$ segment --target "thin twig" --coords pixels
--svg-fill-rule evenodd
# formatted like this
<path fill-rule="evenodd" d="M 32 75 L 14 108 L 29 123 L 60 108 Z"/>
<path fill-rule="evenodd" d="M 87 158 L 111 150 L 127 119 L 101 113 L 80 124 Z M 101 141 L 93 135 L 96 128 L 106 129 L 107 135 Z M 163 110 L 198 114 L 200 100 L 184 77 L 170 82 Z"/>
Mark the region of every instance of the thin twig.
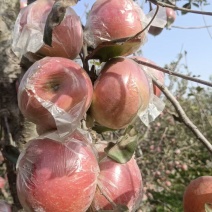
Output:
<path fill-rule="evenodd" d="M 205 137 L 197 127 L 193 123 L 186 114 L 180 104 L 169 90 L 157 79 L 153 76 L 151 76 L 153 81 L 161 90 L 168 99 L 171 102 L 182 121 L 193 133 L 197 138 L 197 139 L 201 141 L 209 151 L 210 152 L 212 153 L 212 145 Z"/>
<path fill-rule="evenodd" d="M 151 24 L 155 18 L 159 10 L 159 7 L 158 4 L 154 15 L 151 20 L 146 26 L 146 27 L 139 32 L 133 36 L 127 39 L 126 42 L 134 39 L 137 37 L 147 29 Z"/>
<path fill-rule="evenodd" d="M 199 29 L 208 28 L 212 27 L 212 25 L 204 26 L 191 26 L 187 27 L 179 26 L 172 25 L 171 28 L 185 29 Z"/>
<path fill-rule="evenodd" d="M 167 7 L 171 8 L 175 10 L 178 10 L 191 13 L 206 15 L 212 16 L 212 12 L 208 12 L 202 11 L 193 10 L 185 8 L 178 7 L 175 5 L 168 4 L 160 1 L 154 0 L 147 0 L 150 2 L 156 5 L 162 6 L 163 7 Z"/>
<path fill-rule="evenodd" d="M 184 75 L 176 72 L 170 71 L 172 70 L 165 69 L 156 65 L 152 64 L 148 62 L 142 61 L 136 59 L 132 59 L 136 62 L 145 66 L 147 66 L 151 68 L 156 69 L 163 72 L 168 74 L 171 75 L 176 76 L 182 78 L 186 80 L 188 80 L 202 84 L 206 85 L 210 87 L 212 87 L 212 83 L 210 82 L 199 79 L 193 77 L 187 76 L 189 75 Z"/>

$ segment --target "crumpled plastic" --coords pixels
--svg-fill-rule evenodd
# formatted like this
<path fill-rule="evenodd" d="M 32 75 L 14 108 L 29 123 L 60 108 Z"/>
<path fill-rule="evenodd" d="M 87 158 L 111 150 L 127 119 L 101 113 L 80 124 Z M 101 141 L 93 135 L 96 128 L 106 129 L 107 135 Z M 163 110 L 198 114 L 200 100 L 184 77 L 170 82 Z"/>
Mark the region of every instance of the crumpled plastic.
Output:
<path fill-rule="evenodd" d="M 32 140 L 27 143 L 25 149 L 19 156 L 17 164 L 17 190 L 19 199 L 24 209 L 29 212 L 36 211 L 48 212 L 53 211 L 61 212 L 66 211 L 76 211 L 83 212 L 87 210 L 93 199 L 96 190 L 97 180 L 99 173 L 99 168 L 96 156 L 93 148 L 91 145 L 92 140 L 91 139 L 87 132 L 77 129 L 69 136 L 61 139 L 58 135 L 57 131 L 53 133 L 42 135 L 42 136 Z"/>
<path fill-rule="evenodd" d="M 140 205 L 143 195 L 143 185 L 141 173 L 134 156 L 127 163 L 123 164 L 118 163 L 107 157 L 104 151 L 105 146 L 106 147 L 107 143 L 103 142 L 97 143 L 94 145 L 97 149 L 99 156 L 99 161 L 100 173 L 98 177 L 97 189 L 91 207 L 95 211 L 106 210 L 110 210 L 114 209 L 115 205 L 117 206 L 123 205 L 127 206 L 130 212 L 136 211 Z"/>
<path fill-rule="evenodd" d="M 148 77 L 149 82 L 150 86 L 150 94 L 151 92 L 149 104 L 146 110 L 142 111 L 139 111 L 138 116 L 143 123 L 148 127 L 151 122 L 152 122 L 161 114 L 165 107 L 165 105 L 164 101 L 154 94 L 153 87 L 152 76 L 156 77 L 155 76 L 153 69 L 147 66 L 142 65 L 140 64 L 141 67 L 145 72 Z"/>
<path fill-rule="evenodd" d="M 127 0 L 119 1 L 112 1 L 100 0 L 95 2 L 93 6 L 89 15 L 88 16 L 84 32 L 84 36 L 87 43 L 94 48 L 98 46 L 101 42 L 105 41 L 109 41 L 117 39 L 126 37 L 133 36 L 141 30 L 146 26 L 148 22 L 145 15 L 139 5 L 132 1 Z M 143 32 L 139 37 L 141 41 L 139 46 L 145 42 L 146 38 L 146 32 Z M 136 22 L 136 27 L 133 22 L 136 20 L 141 20 Z M 112 7 L 109 9 L 107 8 Z"/>
<path fill-rule="evenodd" d="M 138 4 L 130 0 L 118 1 L 111 1 L 107 2 L 106 0 L 100 0 L 95 2 L 88 16 L 84 32 L 85 39 L 89 46 L 96 48 L 101 42 L 114 40 L 116 39 L 133 36 L 139 32 L 138 28 L 140 28 L 140 31 L 145 28 L 152 19 L 155 13 L 156 9 L 154 9 L 146 15 L 145 15 L 143 11 Z M 166 25 L 167 21 L 166 20 L 166 12 L 164 8 L 160 6 L 157 14 L 150 26 L 156 26 L 162 28 Z M 137 37 L 141 39 L 139 45 L 137 45 L 133 52 L 128 52 L 131 54 L 147 42 L 147 35 L 148 29 L 147 29 Z M 138 27 L 138 21 L 136 26 L 134 24 L 134 19 L 140 19 L 140 27 Z M 107 9 L 110 7 L 106 5 L 111 3 L 111 9 Z M 114 10 L 114 5 L 118 5 Z M 122 56 L 127 56 L 125 55 L 119 55 Z M 122 8 L 118 10 L 117 8 Z"/>
<path fill-rule="evenodd" d="M 91 81 L 84 69 L 75 62 L 65 58 L 53 57 L 46 57 L 34 63 L 27 71 L 21 80 L 18 90 L 18 105 L 23 115 L 32 122 L 36 124 L 39 132 L 39 134 L 48 130 L 57 129 L 60 136 L 62 137 L 67 135 L 74 131 L 79 125 L 91 103 L 92 99 L 93 89 Z"/>
<path fill-rule="evenodd" d="M 25 8 L 21 9 L 16 21 L 14 28 L 13 35 L 12 49 L 17 56 L 20 57 L 25 56 L 29 59 L 33 61 L 33 59 L 38 57 L 49 56 L 58 56 L 73 59 L 78 55 L 82 47 L 83 41 L 83 33 L 80 19 L 72 8 L 68 7 L 66 10 L 65 16 L 63 20 L 60 25 L 56 26 L 53 30 L 52 39 L 52 48 L 44 44 L 43 39 L 45 23 L 50 12 L 52 8 L 54 1 L 52 0 L 40 0 L 32 3 Z"/>

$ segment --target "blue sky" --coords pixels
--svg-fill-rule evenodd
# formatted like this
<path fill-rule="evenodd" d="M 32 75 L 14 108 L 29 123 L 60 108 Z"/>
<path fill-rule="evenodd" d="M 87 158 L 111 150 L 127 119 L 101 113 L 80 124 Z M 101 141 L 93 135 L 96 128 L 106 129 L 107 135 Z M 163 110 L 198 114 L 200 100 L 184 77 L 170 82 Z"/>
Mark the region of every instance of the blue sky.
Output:
<path fill-rule="evenodd" d="M 201 75 L 200 79 L 208 80 L 210 75 L 212 75 L 212 27 L 208 29 L 210 30 L 211 38 L 206 28 L 202 29 L 182 29 L 172 28 L 169 30 L 164 29 L 160 35 L 154 37 L 154 36 L 148 34 L 148 40 L 142 48 L 143 55 L 156 63 L 161 66 L 167 64 L 176 59 L 181 50 L 187 51 L 187 62 L 190 72 L 195 75 Z M 191 14 L 181 15 L 179 10 L 176 20 L 173 25 L 178 26 L 188 27 L 193 26 L 205 26 L 204 20 L 202 15 L 196 14 Z M 81 0 L 74 8 L 78 15 L 85 20 L 85 4 L 91 6 L 95 0 Z M 204 16 L 206 21 L 207 25 L 212 25 L 212 16 Z M 205 11 L 212 11 L 212 1 L 211 5 L 205 6 L 204 5 L 202 9 Z M 144 10 L 146 14 L 148 10 L 148 4 L 144 4 Z M 180 1 L 179 7 L 187 1 Z M 201 8 L 194 7 L 191 9 L 200 10 Z M 139 1 L 142 3 L 143 1 Z"/>

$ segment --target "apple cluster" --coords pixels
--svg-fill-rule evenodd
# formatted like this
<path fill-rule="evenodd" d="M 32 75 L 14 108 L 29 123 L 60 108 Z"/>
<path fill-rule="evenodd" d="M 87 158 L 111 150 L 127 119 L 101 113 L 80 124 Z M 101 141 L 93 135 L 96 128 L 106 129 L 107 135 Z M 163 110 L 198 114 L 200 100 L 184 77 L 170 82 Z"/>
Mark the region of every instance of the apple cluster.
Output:
<path fill-rule="evenodd" d="M 160 114 L 153 100 L 160 97 L 161 93 L 160 89 L 152 83 L 151 76 L 155 77 L 164 84 L 164 74 L 156 70 L 139 65 L 134 59 L 155 64 L 151 61 L 142 57 L 129 57 L 145 43 L 147 34 L 145 28 L 147 24 L 146 16 L 138 5 L 133 0 L 96 0 L 89 14 L 86 25 L 83 29 L 79 18 L 71 7 L 67 7 L 63 18 L 59 25 L 54 26 L 52 32 L 52 43 L 50 47 L 43 40 L 46 23 L 52 10 L 56 8 L 56 2 L 52 0 L 38 0 L 33 3 L 21 9 L 17 19 L 14 31 L 13 50 L 19 57 L 27 57 L 33 63 L 25 73 L 18 86 L 18 105 L 24 117 L 35 124 L 39 137 L 29 141 L 18 159 L 17 168 L 17 189 L 19 199 L 24 209 L 28 212 L 34 211 L 57 212 L 77 212 L 110 210 L 121 211 L 125 210 L 134 211 L 139 207 L 142 197 L 142 177 L 134 156 L 125 163 L 120 163 L 110 158 L 104 151 L 108 143 L 94 143 L 88 131 L 83 130 L 79 127 L 87 112 L 97 124 L 114 130 L 126 128 L 138 117 L 155 113 Z M 113 56 L 108 57 L 102 66 L 97 78 L 92 81 L 90 75 L 91 71 L 85 69 L 74 60 L 79 54 L 85 42 L 93 52 L 101 45 L 111 41 L 124 38 L 130 38 L 128 42 L 123 42 Z M 109 53 L 118 46 L 114 42 L 114 46 L 109 46 Z M 108 54 L 104 51 L 100 51 L 100 54 Z M 136 38 L 132 37 L 138 33 L 140 33 Z M 154 110 L 150 111 L 154 104 Z"/>

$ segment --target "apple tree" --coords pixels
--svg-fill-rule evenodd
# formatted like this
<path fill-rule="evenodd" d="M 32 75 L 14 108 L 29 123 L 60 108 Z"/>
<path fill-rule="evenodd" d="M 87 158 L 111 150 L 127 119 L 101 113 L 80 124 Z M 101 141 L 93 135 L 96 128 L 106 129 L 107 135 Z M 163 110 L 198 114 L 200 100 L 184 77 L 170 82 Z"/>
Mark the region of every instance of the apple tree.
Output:
<path fill-rule="evenodd" d="M 172 25 L 177 17 L 176 12 L 212 15 L 212 13 L 192 9 L 208 1 L 197 0 L 187 1 L 181 8 L 176 1 L 162 1 L 148 0 L 150 12 L 146 15 L 140 5 L 134 0 L 97 0 L 91 7 L 84 26 L 73 7 L 79 0 L 32 0 L 27 2 L 15 0 L 0 2 L 0 39 L 2 52 L 1 56 L 0 87 L 1 91 L 0 104 L 1 127 L 0 132 L 0 195 L 5 200 L 0 202 L 0 210 L 13 211 L 62 211 L 169 211 L 173 209 L 189 211 L 193 200 L 200 211 L 209 210 L 212 196 L 206 198 L 188 195 L 196 185 L 204 192 L 212 194 L 212 187 L 203 188 L 200 182 L 211 183 L 211 155 L 212 151 L 211 136 L 211 90 L 200 86 L 187 89 L 188 80 L 211 87 L 212 83 L 179 73 L 183 56 L 163 68 L 141 55 L 140 51 L 147 40 L 148 34 L 162 36 L 164 30 Z M 200 177 L 188 187 L 183 198 L 185 187 L 191 180 Z M 165 86 L 165 75 L 169 76 L 170 86 Z"/>

